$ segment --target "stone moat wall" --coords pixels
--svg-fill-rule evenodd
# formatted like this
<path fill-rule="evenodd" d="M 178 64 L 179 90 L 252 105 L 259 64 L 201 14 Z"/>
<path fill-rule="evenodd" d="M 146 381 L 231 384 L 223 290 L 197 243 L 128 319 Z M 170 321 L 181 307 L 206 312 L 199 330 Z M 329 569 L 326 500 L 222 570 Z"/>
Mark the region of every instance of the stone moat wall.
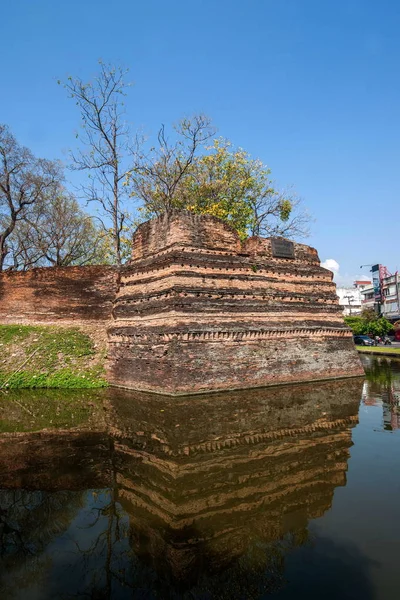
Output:
<path fill-rule="evenodd" d="M 18 323 L 95 324 L 104 331 L 108 329 L 108 377 L 111 384 L 132 389 L 178 394 L 253 387 L 275 384 L 361 375 L 363 371 L 348 328 L 344 324 L 331 272 L 322 268 L 316 250 L 301 244 L 293 244 L 291 257 L 278 257 L 270 239 L 254 238 L 241 242 L 236 232 L 219 219 L 175 211 L 140 225 L 134 236 L 132 261 L 120 270 L 101 266 L 34 269 L 24 273 L 4 273 L 0 275 L 0 323 Z"/>

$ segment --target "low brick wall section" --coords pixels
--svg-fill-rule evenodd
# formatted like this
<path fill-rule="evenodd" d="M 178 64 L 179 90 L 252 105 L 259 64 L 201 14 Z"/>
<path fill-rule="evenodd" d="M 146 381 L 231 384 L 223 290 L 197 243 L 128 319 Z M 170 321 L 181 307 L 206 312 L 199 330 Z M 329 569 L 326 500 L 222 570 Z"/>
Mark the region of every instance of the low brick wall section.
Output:
<path fill-rule="evenodd" d="M 111 317 L 112 305 L 117 290 L 119 274 L 116 268 L 105 266 L 86 266 L 82 267 L 38 268 L 23 272 L 5 272 L 0 274 L 0 323 L 5 324 L 55 323 L 60 324 L 66 323 L 106 321 Z"/>

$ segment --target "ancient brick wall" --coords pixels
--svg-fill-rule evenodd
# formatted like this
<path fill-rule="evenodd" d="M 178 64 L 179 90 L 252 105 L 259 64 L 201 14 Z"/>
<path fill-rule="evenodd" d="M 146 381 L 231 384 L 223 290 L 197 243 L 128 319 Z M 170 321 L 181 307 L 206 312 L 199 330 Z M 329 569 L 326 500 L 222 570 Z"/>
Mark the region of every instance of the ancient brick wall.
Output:
<path fill-rule="evenodd" d="M 345 326 L 336 294 L 331 272 L 322 268 L 316 250 L 301 244 L 293 244 L 290 258 L 276 257 L 270 239 L 252 238 L 241 244 L 236 232 L 217 218 L 176 211 L 142 225 L 134 235 L 133 256 L 130 264 L 122 269 L 120 287 L 113 312 L 114 322 L 109 331 L 109 379 L 114 384 L 129 388 L 172 393 L 192 393 L 210 390 L 242 388 L 280 383 L 361 375 L 363 371 L 352 340 L 351 331 Z"/>
<path fill-rule="evenodd" d="M 206 218 L 190 212 L 174 211 L 169 214 L 165 213 L 158 218 L 146 222 L 140 225 L 135 233 L 133 240 L 133 248 L 132 259 L 137 260 L 162 252 L 164 253 L 176 247 L 194 249 L 203 252 L 211 251 L 234 252 L 240 252 L 241 245 L 236 231 L 220 220 L 211 216 Z"/>
<path fill-rule="evenodd" d="M 5 272 L 0 275 L 0 323 L 55 323 L 59 324 L 66 323 L 106 321 L 110 318 L 118 283 L 118 271 L 112 267 L 96 266 L 81 267 L 39 268 L 30 270 L 26 272 Z"/>
<path fill-rule="evenodd" d="M 108 377 L 112 384 L 133 389 L 179 394 L 262 386 L 280 383 L 336 378 L 364 374 L 349 329 L 345 326 L 336 294 L 331 272 L 321 268 L 316 250 L 301 244 L 292 244 L 288 257 L 277 256 L 276 243 L 269 239 L 251 238 L 242 244 L 235 230 L 216 218 L 175 211 L 141 225 L 134 236 L 132 261 L 120 270 L 101 266 L 34 269 L 24 273 L 0 273 L 0 323 L 46 323 L 67 324 L 102 323 L 102 332 L 113 313 L 113 322 L 108 331 L 109 347 Z"/>

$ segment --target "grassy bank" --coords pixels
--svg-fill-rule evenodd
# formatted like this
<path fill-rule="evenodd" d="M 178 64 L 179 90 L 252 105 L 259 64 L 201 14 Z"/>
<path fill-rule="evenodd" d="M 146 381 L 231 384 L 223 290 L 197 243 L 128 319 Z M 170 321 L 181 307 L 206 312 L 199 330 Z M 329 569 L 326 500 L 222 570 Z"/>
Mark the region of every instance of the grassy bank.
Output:
<path fill-rule="evenodd" d="M 77 328 L 70 328 L 49 326 L 0 325 L 0 390 L 24 388 L 57 388 L 70 389 L 103 387 L 107 385 L 104 376 L 104 369 L 105 349 L 103 344 L 95 343 L 90 336 Z"/>
<path fill-rule="evenodd" d="M 357 350 L 362 353 L 392 356 L 400 356 L 400 348 L 391 348 L 390 346 L 384 347 L 374 346 L 370 347 L 362 346 L 356 346 Z"/>

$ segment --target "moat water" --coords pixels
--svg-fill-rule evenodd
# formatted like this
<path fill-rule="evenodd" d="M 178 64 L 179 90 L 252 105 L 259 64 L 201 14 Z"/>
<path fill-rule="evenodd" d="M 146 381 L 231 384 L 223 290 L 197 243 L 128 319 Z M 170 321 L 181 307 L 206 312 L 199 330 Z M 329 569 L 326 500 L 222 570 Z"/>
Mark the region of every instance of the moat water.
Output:
<path fill-rule="evenodd" d="M 400 361 L 363 356 L 367 378 L 188 398 L 170 398 L 111 390 L 99 392 L 10 392 L 0 395 L 0 600 L 107 599 L 282 599 L 398 599 L 400 585 Z"/>

